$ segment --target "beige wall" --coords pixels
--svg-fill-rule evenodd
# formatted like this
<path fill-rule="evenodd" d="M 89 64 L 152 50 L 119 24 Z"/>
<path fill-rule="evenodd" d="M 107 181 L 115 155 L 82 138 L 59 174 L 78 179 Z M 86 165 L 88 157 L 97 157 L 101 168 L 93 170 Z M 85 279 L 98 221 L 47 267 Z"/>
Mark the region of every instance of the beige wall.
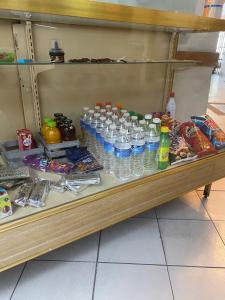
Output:
<path fill-rule="evenodd" d="M 15 135 L 16 129 L 24 127 L 24 120 L 20 93 L 19 82 L 17 73 L 17 69 L 14 65 L 9 67 L 1 66 L 0 69 L 0 142 L 5 140 L 14 139 Z M 11 23 L 7 21 L 0 21 L 0 31 L 1 43 L 0 50 L 8 50 L 12 51 L 14 49 L 13 42 L 12 32 L 11 27 Z"/>
<path fill-rule="evenodd" d="M 83 106 L 93 106 L 96 101 L 104 101 L 121 102 L 129 109 L 138 111 L 142 113 L 161 110 L 162 104 L 166 65 L 146 65 L 83 65 L 67 66 L 59 65 L 53 70 L 41 73 L 38 78 L 42 112 L 44 116 L 50 115 L 55 112 L 62 112 L 74 119 L 78 120 L 81 111 Z M 59 25 L 55 29 L 51 29 L 35 25 L 33 30 L 37 60 L 49 60 L 48 53 L 52 39 L 57 38 L 62 42 L 62 47 L 66 54 L 66 59 L 72 58 L 91 57 L 95 58 L 100 57 L 120 58 L 126 56 L 127 60 L 152 58 L 157 59 L 168 58 L 169 33 L 158 33 L 146 31 L 138 31 L 123 29 L 117 29 L 81 26 Z"/>

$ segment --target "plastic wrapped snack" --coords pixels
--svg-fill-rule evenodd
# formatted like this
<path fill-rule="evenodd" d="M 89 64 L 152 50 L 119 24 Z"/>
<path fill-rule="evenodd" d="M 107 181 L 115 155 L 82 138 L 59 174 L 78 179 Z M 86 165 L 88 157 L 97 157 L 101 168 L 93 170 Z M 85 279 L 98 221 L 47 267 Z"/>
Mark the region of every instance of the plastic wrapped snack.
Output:
<path fill-rule="evenodd" d="M 103 168 L 92 155 L 89 155 L 84 158 L 78 161 L 74 164 L 74 171 L 77 172 L 83 173 L 95 171 L 103 169 Z"/>
<path fill-rule="evenodd" d="M 193 122 L 186 122 L 180 125 L 180 135 L 183 136 L 188 145 L 190 146 L 194 153 L 198 155 L 198 157 L 202 157 L 206 155 L 212 154 L 216 154 L 218 152 L 217 151 L 213 146 L 208 139 L 201 131 Z"/>
<path fill-rule="evenodd" d="M 30 176 L 29 168 L 27 167 L 21 167 L 16 169 L 14 168 L 8 167 L 2 166 L 4 167 L 0 167 L 0 180 L 4 180 L 19 179 L 29 178 Z"/>
<path fill-rule="evenodd" d="M 70 174 L 65 176 L 65 180 L 66 184 L 75 185 L 91 185 L 100 184 L 101 180 L 100 174 L 93 173 L 89 173 L 87 174 Z"/>
<path fill-rule="evenodd" d="M 37 208 L 45 206 L 45 201 L 49 193 L 50 188 L 50 184 L 49 181 L 45 180 L 41 180 L 43 181 L 37 181 L 34 186 L 30 196 L 29 195 L 28 203 L 30 206 L 37 207 Z"/>
<path fill-rule="evenodd" d="M 213 119 L 207 115 L 202 115 L 204 116 L 195 116 L 191 117 L 191 119 L 200 129 L 208 138 L 216 149 L 220 149 L 225 148 L 225 134 L 219 126 L 215 123 Z"/>
<path fill-rule="evenodd" d="M 175 135 L 174 134 L 171 138 L 170 155 L 169 153 L 170 159 L 171 166 L 172 165 L 184 162 L 193 160 L 198 157 L 192 152 L 188 146 L 188 145 L 185 140 L 184 137 Z"/>
<path fill-rule="evenodd" d="M 20 206 L 24 207 L 28 204 L 28 200 L 31 193 L 34 187 L 34 183 L 35 184 L 33 180 L 28 180 L 27 182 L 23 184 L 15 190 L 15 191 L 12 197 L 12 202 L 17 205 Z"/>

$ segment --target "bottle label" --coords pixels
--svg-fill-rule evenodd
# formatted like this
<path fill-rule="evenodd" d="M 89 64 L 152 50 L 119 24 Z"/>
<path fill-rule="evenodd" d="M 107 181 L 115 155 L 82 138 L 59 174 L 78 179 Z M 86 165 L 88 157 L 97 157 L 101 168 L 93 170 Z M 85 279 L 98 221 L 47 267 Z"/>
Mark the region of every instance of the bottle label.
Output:
<path fill-rule="evenodd" d="M 143 153 L 145 149 L 144 145 L 140 146 L 133 145 L 132 148 L 132 155 L 139 155 Z"/>
<path fill-rule="evenodd" d="M 156 142 L 147 142 L 145 146 L 145 149 L 148 151 L 157 151 L 159 147 L 160 142 L 158 141 Z"/>
<path fill-rule="evenodd" d="M 94 136 L 96 135 L 96 129 L 92 127 L 90 127 L 90 134 Z"/>
<path fill-rule="evenodd" d="M 131 149 L 132 148 L 126 149 L 121 149 L 115 148 L 114 153 L 114 155 L 118 158 L 125 158 L 130 157 L 132 152 Z"/>
<path fill-rule="evenodd" d="M 165 147 L 161 147 L 159 151 L 159 162 L 168 162 L 169 160 L 169 149 L 167 147 L 163 148 Z"/>
<path fill-rule="evenodd" d="M 104 140 L 100 133 L 96 132 L 96 139 L 99 143 L 103 144 L 104 142 Z"/>
<path fill-rule="evenodd" d="M 104 144 L 104 151 L 107 153 L 114 153 L 114 145 L 110 143 L 105 141 Z"/>
<path fill-rule="evenodd" d="M 81 129 L 85 129 L 85 124 L 83 120 L 81 118 L 80 121 L 80 127 Z"/>

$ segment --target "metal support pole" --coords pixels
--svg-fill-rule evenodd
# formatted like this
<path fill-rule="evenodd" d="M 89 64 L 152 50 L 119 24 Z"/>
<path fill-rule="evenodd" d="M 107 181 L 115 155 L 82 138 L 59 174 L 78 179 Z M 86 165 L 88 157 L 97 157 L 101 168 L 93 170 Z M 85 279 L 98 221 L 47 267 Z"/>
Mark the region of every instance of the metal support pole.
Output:
<path fill-rule="evenodd" d="M 209 197 L 212 185 L 213 184 L 209 184 L 205 186 L 203 194 L 204 198 L 207 199 Z"/>

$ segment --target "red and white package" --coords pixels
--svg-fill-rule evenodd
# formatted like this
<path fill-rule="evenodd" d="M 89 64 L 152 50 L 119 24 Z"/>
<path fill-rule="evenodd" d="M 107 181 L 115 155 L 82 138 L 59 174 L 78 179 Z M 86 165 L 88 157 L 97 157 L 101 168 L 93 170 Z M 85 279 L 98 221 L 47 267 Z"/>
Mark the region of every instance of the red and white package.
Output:
<path fill-rule="evenodd" d="M 17 131 L 17 136 L 19 148 L 20 151 L 31 150 L 33 147 L 34 143 L 33 136 L 30 130 L 26 129 L 20 129 L 18 130 Z"/>
<path fill-rule="evenodd" d="M 186 122 L 180 125 L 180 135 L 182 135 L 195 154 L 197 154 L 199 158 L 200 157 L 211 154 L 215 154 L 218 152 L 217 151 L 213 146 L 208 139 L 196 125 L 192 122 Z"/>

